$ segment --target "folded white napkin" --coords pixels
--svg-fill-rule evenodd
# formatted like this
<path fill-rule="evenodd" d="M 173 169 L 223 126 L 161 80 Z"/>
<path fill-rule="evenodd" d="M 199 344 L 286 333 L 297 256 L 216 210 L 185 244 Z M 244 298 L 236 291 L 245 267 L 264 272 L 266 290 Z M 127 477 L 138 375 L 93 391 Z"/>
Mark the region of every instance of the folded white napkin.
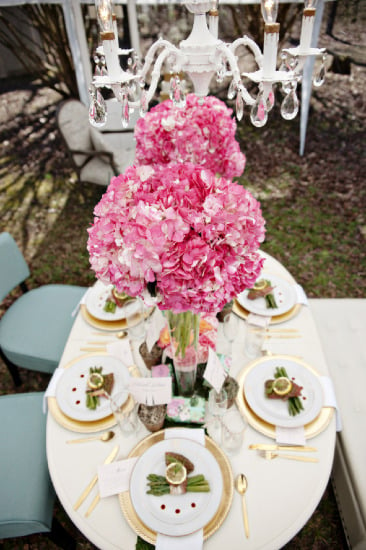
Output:
<path fill-rule="evenodd" d="M 101 498 L 122 493 L 129 490 L 130 478 L 134 467 L 139 457 L 130 458 L 116 461 L 110 464 L 103 464 L 98 467 L 98 485 Z"/>
<path fill-rule="evenodd" d="M 247 323 L 248 323 L 261 328 L 267 328 L 269 325 L 271 320 L 271 316 L 258 315 L 253 313 L 249 313 L 247 317 Z"/>
<path fill-rule="evenodd" d="M 303 426 L 291 428 L 276 426 L 276 443 L 283 445 L 306 445 L 305 430 Z"/>
<path fill-rule="evenodd" d="M 328 407 L 332 407 L 335 409 L 336 419 L 336 430 L 341 432 L 342 426 L 341 417 L 336 398 L 335 391 L 331 378 L 326 376 L 321 376 L 320 379 L 323 388 L 324 394 L 324 405 L 322 406 Z"/>
<path fill-rule="evenodd" d="M 157 533 L 156 550 L 202 550 L 203 544 L 203 528 L 191 534 L 178 537 L 174 537 Z M 203 429 L 173 428 L 165 431 L 165 439 L 178 438 L 182 438 L 194 440 L 203 445 L 205 444 L 205 437 Z"/>
<path fill-rule="evenodd" d="M 304 290 L 302 286 L 296 283 L 296 284 L 293 285 L 295 290 L 297 299 L 297 303 L 299 303 L 303 305 L 308 305 L 308 299 Z"/>
<path fill-rule="evenodd" d="M 51 379 L 45 392 L 43 399 L 43 413 L 46 414 L 47 410 L 47 398 L 50 397 L 54 397 L 56 393 L 56 390 L 57 384 L 59 380 L 64 373 L 65 371 L 63 368 L 57 367 L 53 374 Z"/>

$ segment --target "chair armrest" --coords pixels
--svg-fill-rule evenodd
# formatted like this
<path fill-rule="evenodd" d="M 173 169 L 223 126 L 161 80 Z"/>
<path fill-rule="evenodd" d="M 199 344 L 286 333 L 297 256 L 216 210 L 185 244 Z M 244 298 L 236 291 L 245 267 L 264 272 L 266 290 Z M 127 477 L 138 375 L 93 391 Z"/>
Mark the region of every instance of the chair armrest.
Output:
<path fill-rule="evenodd" d="M 81 155 L 85 155 L 86 157 L 83 163 L 79 167 L 80 169 L 84 167 L 93 157 L 104 157 L 105 162 L 110 164 L 116 174 L 118 173 L 114 160 L 113 152 L 104 151 L 90 150 L 74 149 L 70 149 L 70 153 L 73 155 L 76 154 Z"/>

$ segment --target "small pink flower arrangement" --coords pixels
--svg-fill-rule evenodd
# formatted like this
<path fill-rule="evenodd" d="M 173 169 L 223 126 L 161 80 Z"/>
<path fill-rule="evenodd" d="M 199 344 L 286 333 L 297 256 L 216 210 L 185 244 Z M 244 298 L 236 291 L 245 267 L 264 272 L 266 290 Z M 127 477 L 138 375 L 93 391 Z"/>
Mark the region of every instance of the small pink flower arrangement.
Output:
<path fill-rule="evenodd" d="M 213 315 L 205 314 L 200 318 L 199 329 L 198 347 L 197 350 L 198 354 L 197 363 L 206 363 L 208 359 L 208 348 L 210 347 L 214 350 L 216 349 L 216 345 L 218 326 L 218 319 Z M 168 325 L 161 330 L 157 345 L 164 350 L 166 350 L 167 356 L 173 358 L 174 354 L 170 347 L 170 338 Z"/>
<path fill-rule="evenodd" d="M 235 140 L 236 122 L 231 116 L 232 112 L 222 101 L 212 96 L 205 97 L 202 101 L 193 94 L 188 94 L 185 108 L 174 107 L 172 100 L 167 100 L 154 107 L 144 117 L 139 119 L 135 127 L 136 149 L 136 161 L 140 164 L 155 164 L 184 163 L 189 162 L 200 165 L 226 178 L 231 178 L 242 175 L 245 165 L 245 155 L 241 153 L 239 143 Z"/>
<path fill-rule="evenodd" d="M 253 285 L 262 268 L 263 260 L 258 253 L 259 244 L 264 240 L 264 222 L 259 204 L 250 193 L 241 186 L 196 165 L 186 163 L 171 165 L 137 166 L 130 167 L 120 176 L 113 178 L 100 202 L 95 208 L 94 224 L 89 229 L 88 249 L 92 268 L 101 281 L 114 284 L 119 292 L 125 292 L 133 296 L 147 296 L 148 291 L 156 296 L 156 302 L 159 308 L 177 313 L 190 310 L 195 313 L 220 311 L 225 304 L 245 289 Z"/>

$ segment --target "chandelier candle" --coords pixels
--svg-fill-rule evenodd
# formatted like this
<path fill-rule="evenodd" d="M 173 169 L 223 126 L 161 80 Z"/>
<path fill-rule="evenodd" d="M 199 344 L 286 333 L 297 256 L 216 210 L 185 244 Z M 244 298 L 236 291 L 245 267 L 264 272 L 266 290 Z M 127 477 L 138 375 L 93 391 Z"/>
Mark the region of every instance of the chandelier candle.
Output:
<path fill-rule="evenodd" d="M 303 10 L 303 15 L 301 32 L 300 39 L 300 55 L 307 55 L 311 46 L 311 41 L 316 11 L 315 7 L 308 7 Z"/>

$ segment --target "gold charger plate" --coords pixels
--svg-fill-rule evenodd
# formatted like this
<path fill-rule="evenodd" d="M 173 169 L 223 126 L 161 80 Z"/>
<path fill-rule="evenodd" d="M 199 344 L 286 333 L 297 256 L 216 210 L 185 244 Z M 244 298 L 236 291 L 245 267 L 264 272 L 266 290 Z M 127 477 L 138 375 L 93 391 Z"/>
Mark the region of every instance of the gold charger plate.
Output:
<path fill-rule="evenodd" d="M 226 517 L 230 508 L 233 494 L 233 477 L 230 464 L 226 456 L 214 441 L 205 435 L 205 447 L 212 453 L 219 465 L 223 479 L 223 490 L 221 500 L 218 509 L 216 513 L 203 529 L 204 541 L 219 529 Z M 144 524 L 136 513 L 131 500 L 129 491 L 127 491 L 118 495 L 121 508 L 126 520 L 132 529 L 142 538 L 146 541 L 155 545 L 157 537 L 157 533 Z M 145 451 L 158 442 L 164 440 L 164 429 L 148 436 L 139 443 L 129 454 L 129 458 L 143 455 Z"/>
<path fill-rule="evenodd" d="M 59 424 L 68 430 L 80 433 L 92 433 L 102 431 L 113 427 L 116 423 L 114 416 L 112 414 L 100 420 L 88 421 L 82 421 L 76 420 L 64 414 L 60 408 L 55 397 L 48 397 L 48 410 Z M 105 352 L 95 352 L 79 356 L 71 361 L 63 368 L 67 369 L 84 357 L 94 357 L 97 355 L 105 355 Z M 136 377 L 141 375 L 140 374 L 135 364 L 128 368 L 131 375 Z M 125 405 L 126 411 L 133 407 L 134 402 L 133 398 L 129 396 Z"/>
<path fill-rule="evenodd" d="M 115 331 L 120 330 L 127 329 L 127 324 L 126 319 L 121 319 L 117 321 L 107 321 L 98 319 L 89 313 L 84 303 L 80 307 L 81 313 L 85 321 L 92 326 L 101 330 L 110 331 Z M 155 308 L 151 306 L 148 310 L 145 315 L 145 320 L 151 315 Z"/>
<path fill-rule="evenodd" d="M 276 426 L 265 421 L 257 415 L 253 411 L 248 404 L 244 394 L 244 384 L 246 377 L 251 370 L 260 363 L 265 361 L 269 357 L 260 357 L 252 362 L 243 369 L 238 378 L 239 389 L 236 401 L 238 407 L 241 413 L 252 427 L 262 434 L 275 439 L 276 437 Z M 316 436 L 324 430 L 329 424 L 334 412 L 333 407 L 322 407 L 321 411 L 315 419 L 304 426 L 306 440 Z M 319 376 L 316 370 L 300 359 L 286 355 L 273 355 L 271 358 L 285 359 L 294 359 L 317 376 Z"/>
<path fill-rule="evenodd" d="M 270 324 L 278 324 L 286 321 L 296 316 L 301 308 L 301 304 L 297 303 L 290 310 L 285 313 L 278 315 L 271 316 Z M 233 312 L 245 321 L 250 313 L 247 309 L 240 305 L 236 298 L 233 301 Z"/>

